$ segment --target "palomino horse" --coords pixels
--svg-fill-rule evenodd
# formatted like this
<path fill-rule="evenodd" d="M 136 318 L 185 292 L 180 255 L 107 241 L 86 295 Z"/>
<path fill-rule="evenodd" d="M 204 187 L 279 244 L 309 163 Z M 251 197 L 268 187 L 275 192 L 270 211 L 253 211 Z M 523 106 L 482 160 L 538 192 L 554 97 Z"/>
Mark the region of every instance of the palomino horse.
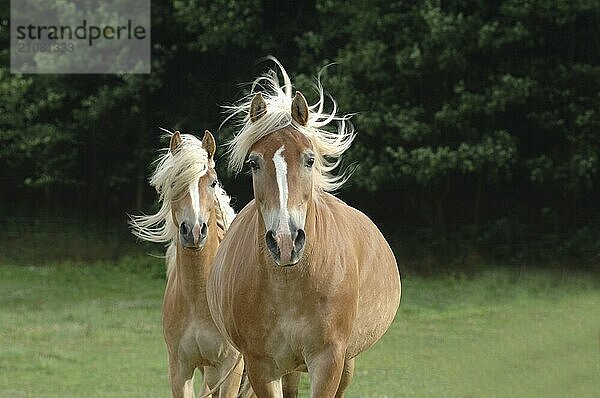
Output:
<path fill-rule="evenodd" d="M 251 96 L 241 105 L 232 107 L 233 114 L 244 114 L 243 128 L 229 143 L 231 168 L 239 172 L 245 160 L 252 170 L 254 198 L 237 216 L 220 246 L 208 281 L 208 300 L 211 312 L 219 329 L 243 355 L 251 384 L 258 397 L 296 397 L 297 391 L 298 371 L 308 371 L 311 384 L 311 398 L 342 397 L 352 378 L 355 357 L 375 343 L 386 331 L 394 319 L 400 300 L 400 279 L 395 258 L 388 244 L 378 229 L 368 217 L 327 192 L 343 185 L 344 177 L 334 177 L 330 173 L 354 138 L 348 118 L 335 116 L 335 101 L 332 114 L 323 113 L 324 94 L 319 81 L 317 87 L 321 100 L 310 107 L 299 91 L 292 98 L 292 85 L 284 69 L 278 64 L 285 81 L 281 87 L 275 71 L 255 80 Z M 336 132 L 324 131 L 322 127 L 333 121 L 340 122 Z"/>
<path fill-rule="evenodd" d="M 197 367 L 203 372 L 204 378 L 202 391 L 206 392 L 223 381 L 219 389 L 219 397 L 236 397 L 239 389 L 243 367 L 238 351 L 223 338 L 214 323 L 209 312 L 206 296 L 206 281 L 220 242 L 235 214 L 229 204 L 229 198 L 218 182 L 213 159 L 216 147 L 212 134 L 206 131 L 202 141 L 191 135 L 176 132 L 171 136 L 170 147 L 160 159 L 150 181 L 160 195 L 161 207 L 155 215 L 130 217 L 133 233 L 142 239 L 153 242 L 169 242 L 167 253 L 167 282 L 163 305 L 163 328 L 169 356 L 169 371 L 173 397 L 194 397 L 193 374 Z"/>

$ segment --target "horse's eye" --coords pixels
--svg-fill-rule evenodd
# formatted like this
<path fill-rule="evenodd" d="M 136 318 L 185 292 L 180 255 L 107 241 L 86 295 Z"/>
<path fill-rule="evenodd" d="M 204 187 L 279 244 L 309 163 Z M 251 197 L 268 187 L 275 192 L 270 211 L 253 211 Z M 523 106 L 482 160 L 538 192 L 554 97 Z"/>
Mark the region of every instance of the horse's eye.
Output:
<path fill-rule="evenodd" d="M 306 167 L 311 168 L 312 168 L 312 165 L 313 167 L 315 161 L 314 157 L 309 157 L 311 158 L 308 158 L 306 163 Z"/>
<path fill-rule="evenodd" d="M 258 169 L 259 167 L 257 161 L 253 159 L 249 159 L 247 162 L 252 170 L 253 171 L 259 170 Z"/>
<path fill-rule="evenodd" d="M 218 182 L 216 179 L 211 183 L 210 187 L 211 185 L 211 188 L 215 188 Z"/>

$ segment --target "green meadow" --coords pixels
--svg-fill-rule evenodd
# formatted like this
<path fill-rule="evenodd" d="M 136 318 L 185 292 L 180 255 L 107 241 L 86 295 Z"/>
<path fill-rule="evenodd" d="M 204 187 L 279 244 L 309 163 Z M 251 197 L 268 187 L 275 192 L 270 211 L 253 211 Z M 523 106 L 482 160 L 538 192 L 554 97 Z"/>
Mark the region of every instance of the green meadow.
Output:
<path fill-rule="evenodd" d="M 358 358 L 354 380 L 347 397 L 600 397 L 600 280 L 597 275 L 587 273 L 489 268 L 469 277 L 460 275 L 429 278 L 404 276 L 401 306 L 393 326 L 379 343 Z M 127 257 L 117 261 L 100 263 L 59 262 L 35 266 L 0 265 L 0 397 L 169 397 L 170 393 L 166 369 L 166 351 L 162 336 L 160 312 L 164 280 L 148 270 L 160 269 L 162 260 L 149 257 Z M 301 396 L 308 397 L 307 382 L 304 378 Z"/>

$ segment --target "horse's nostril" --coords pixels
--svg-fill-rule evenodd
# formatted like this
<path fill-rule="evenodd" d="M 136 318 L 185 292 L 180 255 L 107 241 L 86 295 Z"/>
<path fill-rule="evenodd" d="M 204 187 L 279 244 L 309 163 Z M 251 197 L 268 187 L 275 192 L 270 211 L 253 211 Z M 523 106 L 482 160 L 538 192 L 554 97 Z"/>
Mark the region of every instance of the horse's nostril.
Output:
<path fill-rule="evenodd" d="M 274 231 L 270 230 L 266 232 L 265 238 L 267 247 L 272 254 L 277 257 L 281 256 L 280 255 L 280 251 L 276 241 Z"/>
<path fill-rule="evenodd" d="M 296 253 L 300 252 L 304 246 L 305 242 L 305 233 L 303 229 L 299 229 L 297 232 L 297 235 L 294 241 L 294 249 Z"/>
<path fill-rule="evenodd" d="M 203 223 L 201 227 L 200 234 L 203 237 L 207 235 L 207 224 L 205 223 Z"/>
<path fill-rule="evenodd" d="M 180 231 L 181 235 L 185 236 L 188 235 L 189 231 L 184 221 L 180 226 Z"/>

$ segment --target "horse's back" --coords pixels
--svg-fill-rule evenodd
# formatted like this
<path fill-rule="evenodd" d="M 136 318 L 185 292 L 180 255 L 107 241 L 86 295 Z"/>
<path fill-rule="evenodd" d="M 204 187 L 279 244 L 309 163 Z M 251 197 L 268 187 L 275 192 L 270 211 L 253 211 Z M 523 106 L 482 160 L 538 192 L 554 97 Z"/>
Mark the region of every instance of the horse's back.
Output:
<path fill-rule="evenodd" d="M 326 194 L 325 203 L 330 209 L 336 225 L 341 234 L 345 235 L 342 243 L 348 246 L 343 250 L 356 256 L 358 276 L 358 296 L 356 316 L 349 341 L 347 356 L 352 357 L 367 349 L 383 335 L 393 321 L 400 302 L 401 286 L 397 263 L 390 246 L 374 223 L 363 213 L 331 195 Z"/>

